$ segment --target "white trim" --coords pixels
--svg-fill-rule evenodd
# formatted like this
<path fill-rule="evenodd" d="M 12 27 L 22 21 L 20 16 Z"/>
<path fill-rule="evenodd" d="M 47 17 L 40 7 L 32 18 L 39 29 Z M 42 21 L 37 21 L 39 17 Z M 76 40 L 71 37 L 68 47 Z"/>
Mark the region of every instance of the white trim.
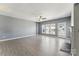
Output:
<path fill-rule="evenodd" d="M 70 50 L 72 51 L 71 52 L 72 56 L 76 56 L 76 49 L 74 48 Z"/>
<path fill-rule="evenodd" d="M 0 42 L 3 41 L 5 41 L 17 39 L 26 37 L 35 36 L 36 34 L 35 35 L 31 35 L 19 37 L 13 38 L 5 39 L 1 39 Z"/>

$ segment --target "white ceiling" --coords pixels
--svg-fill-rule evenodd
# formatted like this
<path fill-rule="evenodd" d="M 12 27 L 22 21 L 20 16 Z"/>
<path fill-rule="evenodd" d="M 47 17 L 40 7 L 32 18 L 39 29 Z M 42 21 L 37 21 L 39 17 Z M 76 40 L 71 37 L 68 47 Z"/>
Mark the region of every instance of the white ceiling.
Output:
<path fill-rule="evenodd" d="M 3 3 L 5 4 L 1 3 L 3 4 L 0 3 L 0 14 L 1 14 L 13 17 L 20 18 L 22 19 L 29 20 L 33 21 L 38 22 L 39 18 L 39 16 L 42 16 L 48 18 L 42 21 L 44 21 L 58 18 L 65 17 L 69 16 L 71 12 L 72 8 L 72 4 L 70 3 Z"/>

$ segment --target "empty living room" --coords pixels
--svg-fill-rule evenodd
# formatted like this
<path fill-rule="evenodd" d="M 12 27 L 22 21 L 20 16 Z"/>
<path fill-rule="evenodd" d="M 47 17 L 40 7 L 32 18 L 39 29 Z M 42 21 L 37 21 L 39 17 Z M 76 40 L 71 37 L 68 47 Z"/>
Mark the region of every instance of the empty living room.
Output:
<path fill-rule="evenodd" d="M 0 56 L 72 56 L 72 48 L 71 44 L 73 39 L 72 34 L 73 34 L 72 31 L 73 26 L 72 22 L 71 18 L 72 20 L 72 8 L 73 4 L 71 3 L 0 3 Z"/>

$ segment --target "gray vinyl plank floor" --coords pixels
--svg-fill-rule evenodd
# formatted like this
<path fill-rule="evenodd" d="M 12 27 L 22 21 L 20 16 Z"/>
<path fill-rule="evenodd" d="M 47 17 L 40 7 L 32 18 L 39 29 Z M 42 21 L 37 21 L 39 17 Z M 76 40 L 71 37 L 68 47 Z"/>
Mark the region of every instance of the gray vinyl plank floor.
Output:
<path fill-rule="evenodd" d="M 0 56 L 69 56 L 71 55 L 65 52 L 60 51 L 60 49 L 63 45 L 64 43 L 69 42 L 71 42 L 67 39 L 65 39 L 54 37 L 52 35 L 52 37 L 41 35 L 35 35 L 37 36 L 26 37 L 17 39 L 4 41 L 0 41 Z"/>

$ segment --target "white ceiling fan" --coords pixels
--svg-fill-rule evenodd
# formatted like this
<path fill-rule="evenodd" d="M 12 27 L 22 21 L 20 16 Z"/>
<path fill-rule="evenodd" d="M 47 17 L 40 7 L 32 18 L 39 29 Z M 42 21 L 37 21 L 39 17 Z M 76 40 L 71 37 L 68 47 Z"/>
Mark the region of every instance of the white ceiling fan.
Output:
<path fill-rule="evenodd" d="M 44 20 L 48 18 L 41 16 L 40 15 L 38 20 L 39 22 Z"/>

